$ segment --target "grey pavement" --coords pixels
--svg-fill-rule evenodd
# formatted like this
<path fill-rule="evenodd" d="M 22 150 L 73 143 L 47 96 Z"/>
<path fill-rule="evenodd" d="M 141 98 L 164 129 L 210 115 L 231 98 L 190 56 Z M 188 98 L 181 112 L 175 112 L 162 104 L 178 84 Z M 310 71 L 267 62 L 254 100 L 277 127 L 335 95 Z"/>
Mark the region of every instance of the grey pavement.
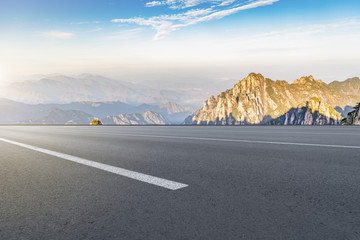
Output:
<path fill-rule="evenodd" d="M 360 239 L 360 127 L 330 126 L 292 126 L 234 126 L 228 127 L 190 126 L 0 126 L 0 138 L 34 146 L 189 185 L 174 191 L 46 154 L 9 143 L 0 141 L 0 239 L 305 239 Z"/>

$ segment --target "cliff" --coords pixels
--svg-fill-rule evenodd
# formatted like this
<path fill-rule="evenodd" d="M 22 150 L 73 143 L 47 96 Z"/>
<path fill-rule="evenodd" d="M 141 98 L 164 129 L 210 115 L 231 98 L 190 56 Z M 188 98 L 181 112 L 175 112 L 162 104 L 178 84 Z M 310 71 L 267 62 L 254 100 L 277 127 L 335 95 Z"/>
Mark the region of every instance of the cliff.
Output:
<path fill-rule="evenodd" d="M 304 102 L 297 107 L 289 110 L 288 112 L 276 119 L 271 121 L 270 124 L 275 125 L 335 125 L 340 124 L 342 118 L 340 113 L 339 113 L 333 108 L 326 103 L 321 102 L 318 98 L 313 98 L 308 101 Z"/>

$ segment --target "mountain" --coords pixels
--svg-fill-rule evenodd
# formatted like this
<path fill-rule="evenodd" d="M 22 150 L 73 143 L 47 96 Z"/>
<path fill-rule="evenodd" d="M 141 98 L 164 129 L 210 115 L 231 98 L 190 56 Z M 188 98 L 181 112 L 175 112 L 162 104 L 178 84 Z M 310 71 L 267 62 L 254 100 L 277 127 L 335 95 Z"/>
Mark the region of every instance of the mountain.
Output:
<path fill-rule="evenodd" d="M 142 104 L 138 106 L 135 106 L 118 101 L 100 102 L 74 102 L 66 104 L 38 104 L 34 105 L 21 103 L 6 99 L 0 98 L 0 115 L 2 116 L 0 119 L 0 124 L 17 124 L 26 120 L 33 120 L 37 122 L 42 122 L 42 118 L 45 122 L 47 121 L 43 119 L 50 114 L 49 113 L 55 109 L 60 110 L 74 110 L 86 113 L 91 116 L 95 116 L 101 119 L 109 116 L 113 116 L 121 114 L 144 113 L 142 112 L 152 111 L 160 114 L 166 118 L 171 124 L 181 124 L 186 117 L 195 111 L 190 107 L 185 107 L 173 102 L 169 102 L 158 105 Z"/>
<path fill-rule="evenodd" d="M 96 102 L 85 101 L 83 102 L 74 102 L 66 104 L 48 104 L 38 105 L 48 108 L 52 108 L 50 109 L 56 108 L 66 110 L 77 110 L 82 111 L 94 116 L 101 118 L 111 115 L 116 115 L 122 113 L 129 113 L 133 111 L 134 106 L 118 101 Z"/>
<path fill-rule="evenodd" d="M 54 109 L 46 116 L 41 118 L 24 120 L 19 123 L 22 124 L 89 124 L 94 118 L 94 117 L 84 112 L 76 110 L 68 110 Z"/>
<path fill-rule="evenodd" d="M 148 111 L 144 113 L 120 114 L 116 116 L 109 116 L 103 119 L 102 120 L 103 124 L 127 125 L 163 125 L 170 124 L 170 121 L 160 114 L 150 111 Z"/>
<path fill-rule="evenodd" d="M 312 76 L 302 77 L 296 80 L 291 84 L 285 81 L 274 81 L 264 77 L 260 74 L 251 73 L 245 78 L 237 83 L 230 89 L 223 92 L 216 97 L 212 96 L 205 102 L 202 108 L 197 111 L 192 115 L 185 119 L 185 124 L 229 125 L 252 124 L 266 124 L 275 119 L 287 113 L 290 109 L 295 108 L 312 97 L 318 98 L 322 103 L 326 103 L 333 108 L 344 109 L 348 106 L 353 105 L 360 100 L 360 78 L 349 79 L 343 82 L 334 82 L 330 84 L 326 84 L 320 80 L 315 80 Z M 349 86 L 353 90 L 347 90 Z"/>
<path fill-rule="evenodd" d="M 275 125 L 335 125 L 340 124 L 342 118 L 340 113 L 331 107 L 326 103 L 321 102 L 319 99 L 314 97 L 308 101 L 304 102 L 295 108 L 292 108 L 286 113 L 276 119 L 271 121 L 270 124 Z"/>
<path fill-rule="evenodd" d="M 105 117 L 109 115 L 116 115 L 120 113 L 127 112 L 131 112 L 134 106 L 117 101 L 118 102 L 76 102 L 65 104 L 38 104 L 34 105 L 30 104 L 26 104 L 2 98 L 0 98 L 0 113 L 2 117 L 0 119 L 0 124 L 16 124 L 25 120 L 30 119 L 38 119 L 47 116 L 51 111 L 55 109 L 64 110 L 76 110 L 81 111 L 93 116 Z"/>
<path fill-rule="evenodd" d="M 42 106 L 37 106 L 21 103 L 14 101 L 8 99 L 0 98 L 0 124 L 16 124 L 20 122 L 21 120 L 45 116 L 49 113 L 49 109 L 41 107 Z"/>
<path fill-rule="evenodd" d="M 3 88 L 1 92 L 2 97 L 25 103 L 32 104 L 61 103 L 66 103 L 82 101 L 90 101 L 94 102 L 99 101 L 109 101 L 136 102 L 139 98 L 143 99 L 147 98 L 129 86 L 129 83 L 117 81 L 100 76 L 97 76 L 88 74 L 84 74 L 77 77 L 71 77 L 63 75 L 53 75 L 37 80 L 13 83 Z"/>
<path fill-rule="evenodd" d="M 146 84 L 136 84 L 124 81 L 116 80 L 108 78 L 98 75 L 84 74 L 74 77 L 57 74 L 51 74 L 53 75 L 39 76 L 41 78 L 12 83 L 0 89 L 0 96 L 12 100 L 29 104 L 47 104 L 51 103 L 64 104 L 75 102 L 121 102 L 133 105 L 145 103 L 152 104 L 161 104 L 165 102 L 175 102 L 188 105 L 198 104 L 198 98 L 203 99 L 204 95 L 198 89 L 197 91 L 185 88 L 167 89 L 158 89 Z"/>

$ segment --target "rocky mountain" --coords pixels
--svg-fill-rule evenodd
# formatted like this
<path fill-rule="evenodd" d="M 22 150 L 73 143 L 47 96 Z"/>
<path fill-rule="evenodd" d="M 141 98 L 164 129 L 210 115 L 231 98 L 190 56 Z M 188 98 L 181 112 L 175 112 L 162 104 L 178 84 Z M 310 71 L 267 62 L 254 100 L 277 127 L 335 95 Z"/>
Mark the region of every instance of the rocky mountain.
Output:
<path fill-rule="evenodd" d="M 171 122 L 165 118 L 165 117 L 158 113 L 150 111 L 148 111 L 144 113 L 120 114 L 116 116 L 109 116 L 103 119 L 102 120 L 103 124 L 125 125 L 163 125 L 170 124 Z"/>
<path fill-rule="evenodd" d="M 94 118 L 94 117 L 84 112 L 76 110 L 69 110 L 53 109 L 47 116 L 39 118 L 25 120 L 20 122 L 20 124 L 67 124 L 65 125 L 74 124 L 89 124 Z"/>
<path fill-rule="evenodd" d="M 292 108 L 287 112 L 281 116 L 276 119 L 271 121 L 270 124 L 275 125 L 335 125 L 340 124 L 342 118 L 340 113 L 331 107 L 326 103 L 322 102 L 317 98 L 314 97 L 308 101 L 304 102 L 295 108 Z"/>
<path fill-rule="evenodd" d="M 296 80 L 291 84 L 286 81 L 274 81 L 264 77 L 260 74 L 251 73 L 245 78 L 234 85 L 232 89 L 227 90 L 223 92 L 216 97 L 212 96 L 205 102 L 202 108 L 197 111 L 192 115 L 185 119 L 185 124 L 231 125 L 252 124 L 266 124 L 275 119 L 287 113 L 290 109 L 295 108 L 312 97 L 318 98 L 322 103 L 326 103 L 333 108 L 344 110 L 348 106 L 353 105 L 360 100 L 360 78 L 355 78 L 349 79 L 343 82 L 335 82 L 327 84 L 319 80 L 315 80 L 312 76 L 302 77 Z M 351 85 L 351 90 L 347 89 Z"/>
<path fill-rule="evenodd" d="M 158 105 L 156 105 L 142 104 L 134 108 L 133 108 L 131 113 L 141 112 L 152 111 L 160 114 L 164 116 L 173 124 L 181 124 L 184 120 L 184 119 L 195 111 L 196 110 L 190 107 L 185 107 L 173 102 L 166 102 L 166 103 Z"/>
<path fill-rule="evenodd" d="M 342 124 L 347 125 L 360 125 L 360 101 L 354 108 L 354 110 L 348 113 L 347 117 L 342 120 Z"/>

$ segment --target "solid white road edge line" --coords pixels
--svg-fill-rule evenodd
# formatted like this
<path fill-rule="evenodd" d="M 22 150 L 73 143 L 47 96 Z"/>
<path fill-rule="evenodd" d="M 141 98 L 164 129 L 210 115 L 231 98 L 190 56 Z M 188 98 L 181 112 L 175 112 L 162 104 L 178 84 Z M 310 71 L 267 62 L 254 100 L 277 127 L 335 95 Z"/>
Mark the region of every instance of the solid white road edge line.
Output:
<path fill-rule="evenodd" d="M 61 153 L 41 148 L 29 145 L 2 138 L 0 138 L 0 142 L 1 141 L 19 146 L 25 148 L 57 157 L 60 158 L 77 163 L 99 169 L 119 175 L 143 182 L 151 184 L 168 189 L 173 190 L 177 190 L 188 186 L 189 185 L 157 177 L 125 169 L 105 164 L 85 159 L 66 154 Z"/>
<path fill-rule="evenodd" d="M 179 139 L 193 140 L 212 141 L 235 142 L 248 143 L 267 144 L 286 145 L 307 146 L 324 147 L 343 148 L 360 149 L 360 146 L 342 145 L 337 145 L 319 144 L 305 143 L 285 142 L 265 141 L 251 140 L 231 139 L 213 138 L 191 137 L 174 136 L 158 135 L 151 135 L 133 134 L 117 133 L 115 134 L 111 133 L 107 135 L 111 135 L 126 136 L 143 137 L 156 138 Z"/>

